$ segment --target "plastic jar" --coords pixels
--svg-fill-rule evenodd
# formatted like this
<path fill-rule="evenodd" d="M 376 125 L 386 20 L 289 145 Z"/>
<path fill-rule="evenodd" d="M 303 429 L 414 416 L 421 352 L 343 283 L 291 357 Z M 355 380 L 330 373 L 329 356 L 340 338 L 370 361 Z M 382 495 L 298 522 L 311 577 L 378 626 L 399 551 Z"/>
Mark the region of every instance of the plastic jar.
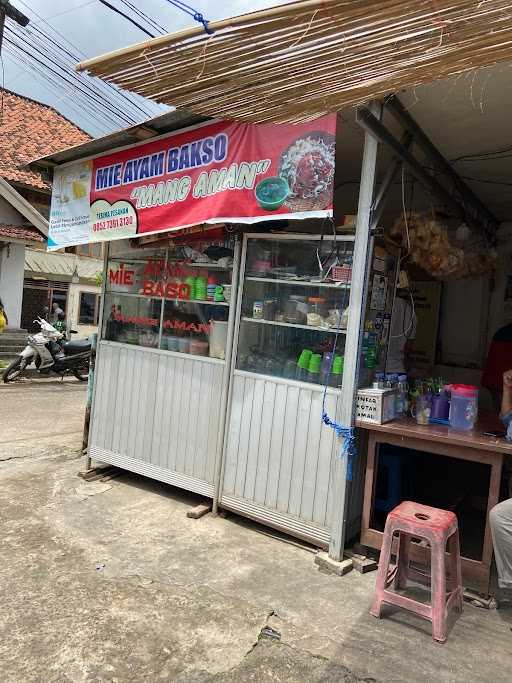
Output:
<path fill-rule="evenodd" d="M 190 340 L 189 349 L 189 353 L 193 355 L 204 356 L 208 355 L 208 349 L 209 345 L 208 342 L 201 340 Z"/>
<path fill-rule="evenodd" d="M 451 396 L 449 416 L 449 423 L 451 428 L 463 431 L 468 431 L 473 429 L 478 413 L 478 388 L 472 385 L 454 384 L 451 389 Z"/>

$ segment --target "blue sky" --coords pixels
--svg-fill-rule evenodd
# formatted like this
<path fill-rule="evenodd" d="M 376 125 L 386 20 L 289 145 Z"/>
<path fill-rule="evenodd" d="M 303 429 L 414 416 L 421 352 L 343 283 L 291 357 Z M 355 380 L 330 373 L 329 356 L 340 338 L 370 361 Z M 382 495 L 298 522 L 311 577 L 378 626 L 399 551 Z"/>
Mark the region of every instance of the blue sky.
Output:
<path fill-rule="evenodd" d="M 83 56 L 92 57 L 146 39 L 145 34 L 96 0 L 11 0 L 12 4 L 31 18 L 31 25 L 49 29 L 47 22 L 61 33 Z M 90 132 L 97 135 L 99 131 L 69 103 L 70 92 L 54 93 L 43 80 L 30 74 L 27 70 L 14 62 L 4 47 L 5 87 L 12 90 L 54 106 L 65 115 Z M 206 19 L 214 20 L 286 3 L 278 0 L 225 0 L 221 2 L 202 0 L 188 0 L 187 4 L 202 12 Z M 155 20 L 171 33 L 195 23 L 191 18 L 164 0 L 131 0 L 133 4 Z M 108 0 L 127 13 L 127 8 L 118 0 Z"/>

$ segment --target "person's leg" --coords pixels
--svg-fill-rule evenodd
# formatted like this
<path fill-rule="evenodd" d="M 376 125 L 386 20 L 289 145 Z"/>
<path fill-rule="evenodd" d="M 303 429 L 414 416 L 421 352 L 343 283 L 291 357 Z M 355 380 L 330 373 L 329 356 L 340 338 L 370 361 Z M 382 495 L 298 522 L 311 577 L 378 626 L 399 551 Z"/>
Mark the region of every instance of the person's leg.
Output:
<path fill-rule="evenodd" d="M 498 582 L 500 588 L 512 591 L 512 498 L 497 504 L 491 511 L 489 515 L 492 534 L 494 550 L 498 575 Z"/>

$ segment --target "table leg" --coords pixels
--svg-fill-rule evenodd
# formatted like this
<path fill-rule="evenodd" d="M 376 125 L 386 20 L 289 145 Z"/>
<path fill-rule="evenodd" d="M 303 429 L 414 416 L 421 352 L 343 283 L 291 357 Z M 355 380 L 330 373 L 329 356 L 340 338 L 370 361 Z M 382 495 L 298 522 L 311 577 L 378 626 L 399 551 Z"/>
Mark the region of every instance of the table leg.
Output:
<path fill-rule="evenodd" d="M 377 469 L 377 450 L 378 446 L 375 432 L 370 431 L 368 441 L 367 459 L 365 481 L 363 505 L 362 518 L 362 534 L 364 537 L 364 532 L 370 529 L 371 515 L 373 506 L 374 496 L 375 481 Z"/>
<path fill-rule="evenodd" d="M 486 522 L 482 555 L 482 563 L 485 567 L 487 571 L 487 589 L 486 594 L 489 594 L 490 580 L 490 576 L 493 554 L 492 536 L 489 521 L 489 515 L 490 511 L 499 501 L 501 485 L 501 480 L 503 465 L 503 454 L 496 454 L 491 465 L 491 472 L 489 488 L 488 503 L 486 514 Z"/>

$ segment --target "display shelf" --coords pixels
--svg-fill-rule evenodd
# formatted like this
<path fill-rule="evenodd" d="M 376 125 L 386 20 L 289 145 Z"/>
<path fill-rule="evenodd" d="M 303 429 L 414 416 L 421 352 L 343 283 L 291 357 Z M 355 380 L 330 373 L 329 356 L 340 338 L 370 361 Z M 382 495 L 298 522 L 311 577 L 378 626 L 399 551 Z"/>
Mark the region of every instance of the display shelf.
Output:
<path fill-rule="evenodd" d="M 306 325 L 289 323 L 278 321 L 272 321 L 244 316 L 240 319 L 244 322 L 276 326 L 322 332 L 336 334 L 334 333 L 342 334 L 346 334 L 346 329 L 327 328 L 310 326 Z"/>
<path fill-rule="evenodd" d="M 246 281 L 281 284 L 305 286 L 308 287 L 317 287 L 337 289 L 349 289 L 351 285 L 348 283 L 342 283 L 318 282 L 289 279 L 281 279 L 252 276 L 248 276 L 245 279 Z"/>
<path fill-rule="evenodd" d="M 225 306 L 229 307 L 230 303 L 225 301 L 221 302 L 218 302 L 207 300 L 187 299 L 181 298 L 172 298 L 156 296 L 152 296 L 136 293 L 127 293 L 114 290 L 107 290 L 106 294 L 109 295 L 127 297 L 142 299 L 146 300 L 150 299 L 176 302 L 190 304 L 210 305 L 219 306 Z"/>
<path fill-rule="evenodd" d="M 229 303 L 225 301 L 221 302 L 218 302 L 207 300 L 187 299 L 179 298 L 165 298 L 166 301 L 179 302 L 177 303 L 196 304 L 206 305 L 221 306 L 229 306 Z"/>

